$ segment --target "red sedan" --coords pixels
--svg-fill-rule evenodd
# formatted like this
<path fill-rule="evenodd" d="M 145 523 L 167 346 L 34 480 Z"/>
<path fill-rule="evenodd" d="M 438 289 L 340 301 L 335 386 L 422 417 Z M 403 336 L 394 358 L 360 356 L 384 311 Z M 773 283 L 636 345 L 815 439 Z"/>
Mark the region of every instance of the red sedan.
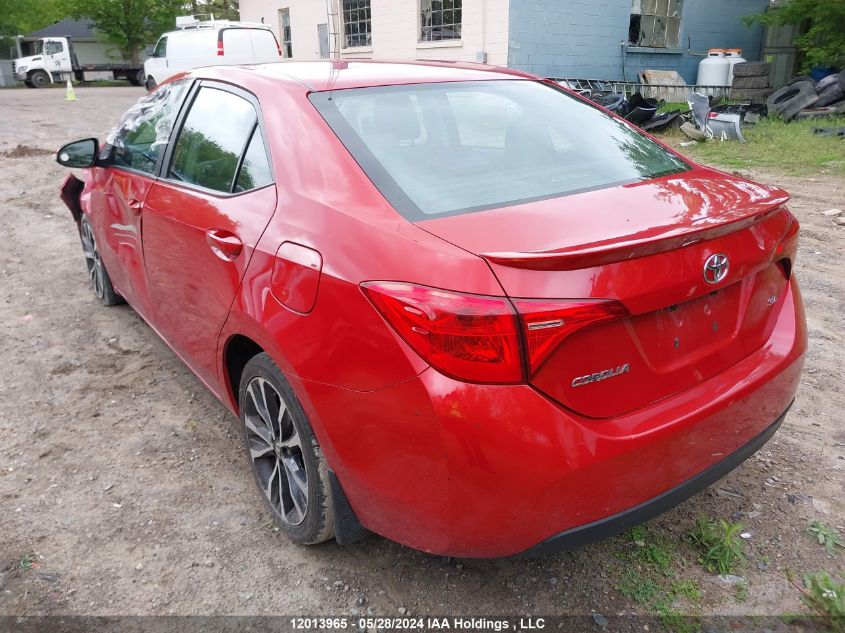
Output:
<path fill-rule="evenodd" d="M 85 260 L 96 295 L 106 305 L 128 302 L 241 421 L 248 460 L 262 496 L 282 529 L 297 543 L 354 542 L 366 529 L 427 552 L 467 557 L 537 554 L 572 547 L 619 532 L 672 507 L 733 469 L 772 437 L 794 398 L 807 344 L 802 299 L 793 274 L 798 228 L 783 191 L 695 164 L 615 116 L 552 83 L 518 72 L 471 64 L 326 62 L 201 69 L 175 77 L 133 107 L 103 145 L 93 138 L 66 145 L 57 153 L 60 164 L 86 168 L 84 183 L 70 175 L 61 192 L 79 228 Z"/>

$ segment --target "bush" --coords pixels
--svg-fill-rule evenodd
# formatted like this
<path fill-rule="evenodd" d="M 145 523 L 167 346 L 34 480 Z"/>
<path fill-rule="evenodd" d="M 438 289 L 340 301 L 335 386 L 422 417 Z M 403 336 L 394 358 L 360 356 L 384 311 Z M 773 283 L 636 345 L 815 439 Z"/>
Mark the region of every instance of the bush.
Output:
<path fill-rule="evenodd" d="M 781 26 L 789 24 L 808 24 L 807 32 L 795 38 L 794 43 L 803 56 L 802 72 L 808 72 L 817 66 L 824 67 L 830 66 L 842 68 L 845 64 L 845 0 L 787 0 L 771 7 L 767 12 L 746 17 L 746 23 L 751 24 L 757 22 L 771 26 Z"/>

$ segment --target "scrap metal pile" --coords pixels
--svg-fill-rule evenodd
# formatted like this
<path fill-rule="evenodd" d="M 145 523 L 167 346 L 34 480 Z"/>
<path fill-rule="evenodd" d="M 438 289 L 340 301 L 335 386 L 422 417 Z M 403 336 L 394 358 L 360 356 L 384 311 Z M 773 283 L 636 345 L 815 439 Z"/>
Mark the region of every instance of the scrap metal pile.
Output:
<path fill-rule="evenodd" d="M 769 64 L 754 62 L 734 65 L 735 72 L 733 100 L 738 102 L 713 104 L 714 98 L 695 92 L 689 92 L 687 98 L 689 110 L 676 109 L 658 114 L 662 102 L 636 92 L 627 98 L 625 93 L 577 89 L 582 96 L 615 113 L 645 130 L 656 131 L 678 126 L 692 141 L 718 140 L 737 140 L 744 143 L 741 126 L 756 123 L 761 117 L 774 116 L 787 120 L 845 114 L 845 71 L 829 75 L 817 82 L 810 77 L 802 76 L 793 78 L 788 85 L 774 92 L 761 86 L 769 84 Z M 821 128 L 815 133 L 843 136 L 841 128 Z"/>
<path fill-rule="evenodd" d="M 657 99 L 643 97 L 641 93 L 637 92 L 626 99 L 625 95 L 621 93 L 599 94 L 584 94 L 587 98 L 624 118 L 643 129 L 655 131 L 673 126 L 678 127 L 683 122 L 681 119 L 683 112 L 679 109 L 657 115 L 657 111 L 661 104 Z"/>

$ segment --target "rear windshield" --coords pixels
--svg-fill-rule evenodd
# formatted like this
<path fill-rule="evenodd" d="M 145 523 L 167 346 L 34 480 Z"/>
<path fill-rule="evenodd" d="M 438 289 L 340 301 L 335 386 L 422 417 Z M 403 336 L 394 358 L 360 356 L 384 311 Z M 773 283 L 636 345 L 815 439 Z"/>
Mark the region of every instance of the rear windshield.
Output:
<path fill-rule="evenodd" d="M 396 209 L 410 221 L 500 207 L 649 179 L 690 169 L 686 163 L 640 133 L 607 114 L 545 83 L 522 80 L 485 81 L 423 84 L 354 89 L 312 93 L 310 99 L 375 185 Z"/>

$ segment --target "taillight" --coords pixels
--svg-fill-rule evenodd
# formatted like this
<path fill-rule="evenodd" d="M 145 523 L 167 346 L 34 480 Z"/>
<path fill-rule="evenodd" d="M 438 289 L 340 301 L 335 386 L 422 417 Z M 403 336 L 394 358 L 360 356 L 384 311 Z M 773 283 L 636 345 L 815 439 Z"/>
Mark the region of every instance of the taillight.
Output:
<path fill-rule="evenodd" d="M 517 320 L 512 306 L 506 298 L 457 293 L 409 283 L 380 281 L 362 283 L 364 292 L 387 321 L 411 348 L 433 367 L 443 373 L 464 381 L 486 383 L 518 383 L 523 381 L 523 374 Z"/>
<path fill-rule="evenodd" d="M 218 40 L 217 45 L 217 56 L 224 56 L 224 46 L 222 38 L 222 34 L 221 32 L 221 36 Z"/>
<path fill-rule="evenodd" d="M 282 50 L 278 40 L 275 40 L 275 36 L 274 35 L 274 39 L 276 43 L 277 50 L 279 57 L 282 57 Z"/>
<path fill-rule="evenodd" d="M 529 372 L 532 376 L 548 357 L 562 342 L 566 338 L 581 329 L 629 316 L 628 310 L 619 302 L 604 300 L 578 300 L 566 301 L 515 299 L 512 301 L 520 316 L 525 341 Z"/>

